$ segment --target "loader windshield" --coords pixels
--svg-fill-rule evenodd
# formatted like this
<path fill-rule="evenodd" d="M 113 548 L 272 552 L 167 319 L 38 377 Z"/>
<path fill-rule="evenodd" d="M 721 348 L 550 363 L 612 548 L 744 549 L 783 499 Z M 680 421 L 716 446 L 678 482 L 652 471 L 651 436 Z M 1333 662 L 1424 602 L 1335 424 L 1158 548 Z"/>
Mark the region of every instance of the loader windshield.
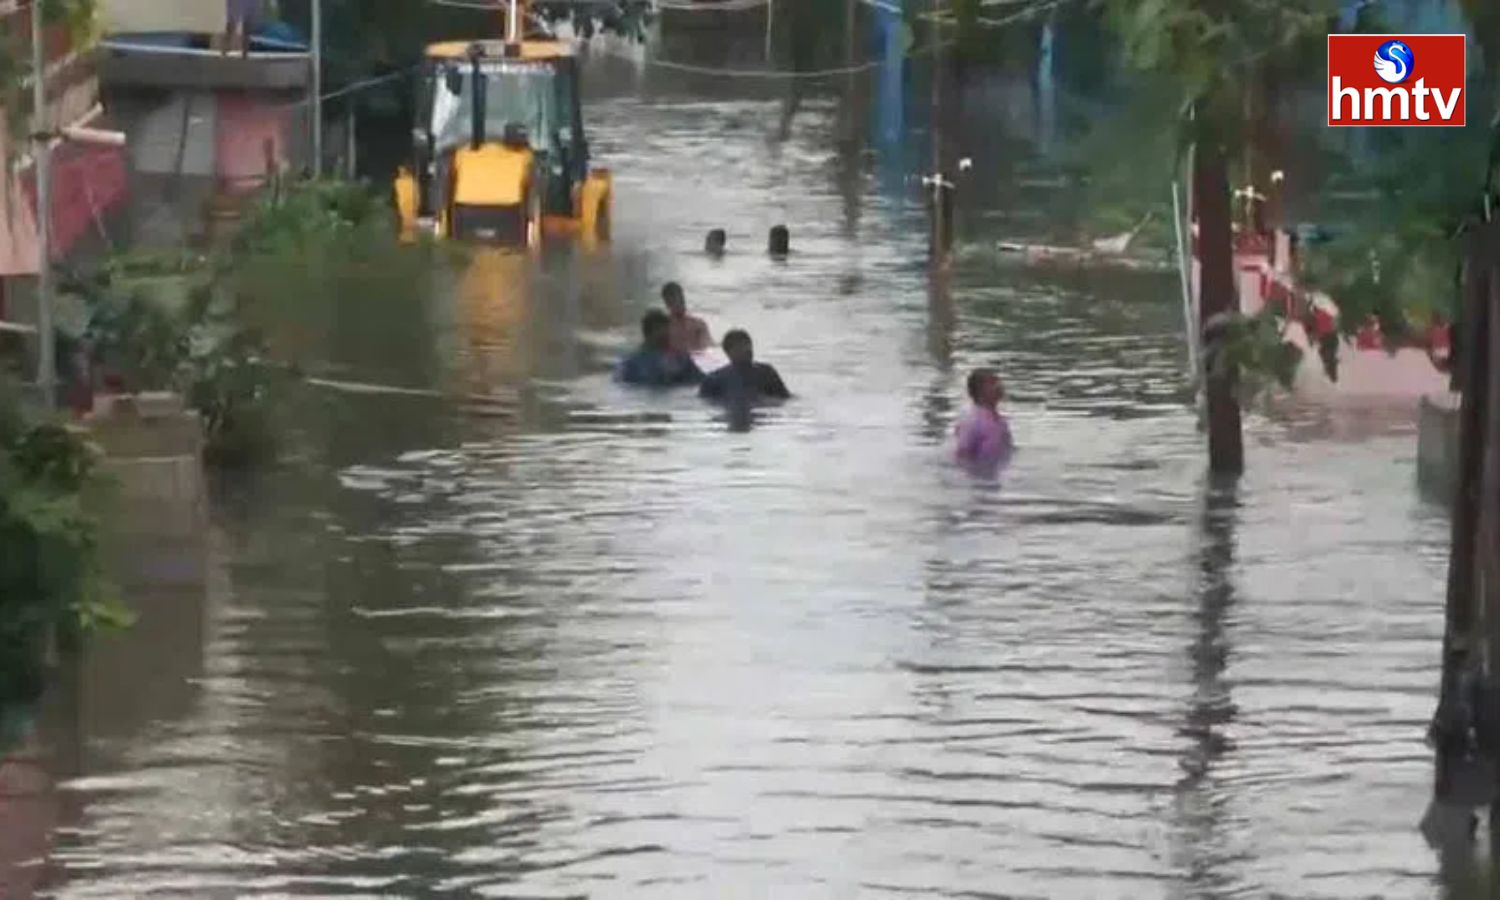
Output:
<path fill-rule="evenodd" d="M 568 140 L 572 127 L 572 110 L 569 104 L 560 103 L 556 74 L 552 66 L 538 62 L 506 61 L 482 61 L 479 73 L 484 82 L 484 131 L 486 140 L 499 140 L 508 124 L 517 124 L 526 128 L 532 147 L 538 150 L 554 150 L 558 142 Z M 467 61 L 440 66 L 429 81 L 432 97 L 430 126 L 436 150 L 443 152 L 469 142 L 473 135 L 474 73 L 472 64 Z"/>

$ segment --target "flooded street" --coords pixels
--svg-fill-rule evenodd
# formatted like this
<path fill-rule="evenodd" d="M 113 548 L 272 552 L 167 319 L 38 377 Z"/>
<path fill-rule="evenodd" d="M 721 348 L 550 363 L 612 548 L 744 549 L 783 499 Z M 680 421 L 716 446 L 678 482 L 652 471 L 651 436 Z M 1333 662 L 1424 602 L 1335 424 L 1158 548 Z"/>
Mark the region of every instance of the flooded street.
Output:
<path fill-rule="evenodd" d="M 1436 859 L 1415 830 L 1430 791 L 1430 755 L 1421 741 L 1436 690 L 1448 521 L 1416 494 L 1414 423 L 1329 422 L 1306 412 L 1249 421 L 1249 474 L 1237 488 L 1211 486 L 1184 378 L 1180 310 L 1175 275 L 1037 275 L 962 253 L 948 292 L 928 289 L 924 211 L 895 161 L 839 153 L 836 102 L 809 97 L 784 144 L 769 144 L 781 107 L 771 93 L 705 97 L 680 73 L 632 86 L 628 68 L 595 74 L 620 86 L 589 105 L 593 153 L 616 174 L 616 243 L 599 257 L 562 247 L 542 262 L 483 255 L 421 297 L 340 296 L 327 380 L 402 386 L 406 394 L 320 388 L 301 458 L 216 498 L 208 599 L 144 595 L 142 626 L 102 649 L 46 709 L 42 735 L 59 789 L 45 886 L 57 897 L 308 895 L 558 897 L 1430 897 L 1440 893 Z M 607 375 L 664 280 L 677 279 L 716 334 L 743 325 L 798 398 L 739 429 L 687 392 L 652 396 L 616 387 Z M 945 455 L 968 368 L 995 363 L 1008 379 L 1019 457 L 999 485 L 963 477 Z M 788 223 L 794 252 L 783 264 L 763 256 L 765 229 Z M 711 226 L 730 230 L 729 256 L 712 262 L 697 251 Z"/>

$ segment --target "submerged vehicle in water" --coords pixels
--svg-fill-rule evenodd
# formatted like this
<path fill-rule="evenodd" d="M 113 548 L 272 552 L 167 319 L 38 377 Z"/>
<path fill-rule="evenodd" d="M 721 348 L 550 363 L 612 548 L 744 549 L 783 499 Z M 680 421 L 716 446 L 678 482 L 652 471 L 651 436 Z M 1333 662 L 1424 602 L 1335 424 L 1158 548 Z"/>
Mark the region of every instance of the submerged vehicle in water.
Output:
<path fill-rule="evenodd" d="M 396 203 L 403 232 L 527 247 L 539 247 L 545 233 L 579 233 L 587 239 L 609 238 L 613 183 L 608 169 L 590 168 L 588 147 L 581 116 L 578 64 L 570 43 L 522 37 L 525 3 L 510 0 L 505 40 L 446 41 L 428 46 L 420 77 L 412 164 L 398 172 L 395 187 Z"/>

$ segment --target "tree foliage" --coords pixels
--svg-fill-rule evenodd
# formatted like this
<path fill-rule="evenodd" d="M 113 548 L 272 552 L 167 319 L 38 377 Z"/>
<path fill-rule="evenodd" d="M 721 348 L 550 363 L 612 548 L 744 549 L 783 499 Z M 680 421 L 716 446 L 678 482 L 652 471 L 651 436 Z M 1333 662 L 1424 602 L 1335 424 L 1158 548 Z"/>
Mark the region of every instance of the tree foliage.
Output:
<path fill-rule="evenodd" d="M 1273 388 L 1288 390 L 1292 387 L 1304 354 L 1300 348 L 1286 340 L 1284 334 L 1285 322 L 1268 310 L 1253 316 L 1232 316 L 1210 330 L 1204 346 L 1206 374 L 1210 377 L 1225 378 L 1232 383 L 1241 403 L 1250 404 Z"/>
<path fill-rule="evenodd" d="M 1097 0 L 1100 9 L 1121 40 L 1126 60 L 1137 69 L 1168 75 L 1179 87 L 1183 112 L 1192 107 L 1198 122 L 1207 122 L 1230 138 L 1242 131 L 1245 92 L 1268 67 L 1283 68 L 1302 60 L 1317 60 L 1318 54 L 1311 52 L 1337 19 L 1337 4 L 1332 0 Z"/>
<path fill-rule="evenodd" d="M 7 146 L 7 165 L 13 166 L 15 159 L 25 148 L 25 143 L 16 137 L 28 133 L 33 107 L 33 97 L 29 81 L 32 70 L 32 47 L 28 30 L 11 28 L 0 33 L 0 109 L 3 113 L 6 129 L 11 138 Z M 44 26 L 60 26 L 67 32 L 74 48 L 88 48 L 97 39 L 99 31 L 98 0 L 40 0 Z"/>
<path fill-rule="evenodd" d="M 1459 234 L 1476 212 L 1489 146 L 1488 129 L 1477 124 L 1468 128 L 1407 134 L 1383 148 L 1368 169 L 1354 180 L 1374 197 L 1349 213 L 1349 228 L 1325 243 L 1309 246 L 1304 254 L 1304 281 L 1338 299 L 1342 330 L 1350 333 L 1374 318 L 1388 339 L 1397 340 L 1416 333 L 1437 321 L 1453 321 L 1458 304 Z"/>
<path fill-rule="evenodd" d="M 1472 34 L 1483 50 L 1485 65 L 1492 77 L 1500 70 L 1500 5 L 1491 0 L 1460 0 L 1460 5 L 1465 15 L 1472 25 Z"/>

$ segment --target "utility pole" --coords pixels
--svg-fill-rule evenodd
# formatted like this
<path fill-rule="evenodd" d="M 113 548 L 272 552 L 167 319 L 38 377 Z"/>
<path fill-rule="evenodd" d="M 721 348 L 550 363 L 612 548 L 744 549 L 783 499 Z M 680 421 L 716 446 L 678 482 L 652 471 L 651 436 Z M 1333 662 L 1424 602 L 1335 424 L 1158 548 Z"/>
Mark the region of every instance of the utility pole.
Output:
<path fill-rule="evenodd" d="M 53 319 L 53 290 L 51 264 L 51 212 L 50 157 L 52 136 L 48 123 L 46 100 L 46 54 L 44 40 L 42 0 L 32 0 L 30 14 L 31 18 L 33 111 L 31 128 L 37 199 L 38 259 L 37 299 L 38 309 L 38 359 L 37 382 L 46 408 L 53 409 L 56 401 L 55 341 Z"/>
<path fill-rule="evenodd" d="M 764 59 L 768 66 L 771 61 L 773 45 L 774 10 L 775 0 L 767 0 L 766 7 L 766 23 L 764 41 Z"/>
<path fill-rule="evenodd" d="M 323 161 L 322 61 L 322 0 L 312 0 L 311 9 L 311 47 L 312 133 L 312 173 L 315 178 L 321 177 Z"/>
<path fill-rule="evenodd" d="M 857 117 L 855 113 L 855 97 L 857 78 L 855 71 L 855 47 L 857 20 L 857 0 L 846 0 L 845 19 L 845 98 L 844 121 L 845 133 L 840 136 L 852 146 L 855 139 Z"/>
<path fill-rule="evenodd" d="M 357 115 L 356 102 L 354 96 L 350 95 L 347 102 L 345 135 L 346 141 L 345 157 L 347 170 L 346 174 L 349 181 L 356 180 L 358 171 L 357 166 Z"/>
<path fill-rule="evenodd" d="M 943 133 L 946 108 L 944 98 L 944 90 L 947 70 L 941 25 L 946 6 L 944 0 L 932 0 L 931 8 L 932 84 L 931 126 L 933 175 L 923 181 L 932 188 L 931 259 L 934 266 L 940 268 L 946 266 L 952 236 L 949 232 L 950 214 L 954 184 L 948 180 Z"/>
<path fill-rule="evenodd" d="M 1198 300 L 1201 338 L 1205 348 L 1223 339 L 1225 325 L 1239 311 L 1234 280 L 1231 201 L 1228 178 L 1228 162 L 1219 131 L 1212 119 L 1203 120 L 1201 110 L 1195 113 L 1195 143 L 1193 149 L 1192 197 L 1199 228 L 1197 245 L 1200 269 Z M 1217 475 L 1238 475 L 1245 469 L 1241 411 L 1235 391 L 1235 372 L 1214 371 L 1212 365 L 1203 378 L 1211 472 Z"/>
<path fill-rule="evenodd" d="M 1045 153 L 1050 154 L 1054 145 L 1056 125 L 1056 93 L 1055 70 L 1056 8 L 1055 4 L 1044 23 L 1040 40 L 1037 76 L 1037 98 L 1039 118 L 1039 141 Z"/>
<path fill-rule="evenodd" d="M 857 0 L 846 0 L 845 19 L 845 55 L 846 83 L 850 97 L 852 97 L 855 83 L 855 36 L 857 21 Z"/>

